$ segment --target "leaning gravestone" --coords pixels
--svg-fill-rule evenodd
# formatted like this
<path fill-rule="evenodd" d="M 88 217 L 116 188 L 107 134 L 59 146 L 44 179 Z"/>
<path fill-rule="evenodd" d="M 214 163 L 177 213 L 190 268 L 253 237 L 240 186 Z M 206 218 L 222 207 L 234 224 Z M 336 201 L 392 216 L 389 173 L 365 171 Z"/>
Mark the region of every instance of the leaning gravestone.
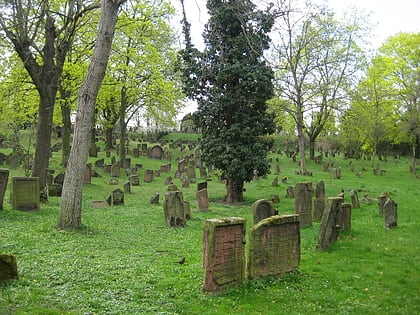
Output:
<path fill-rule="evenodd" d="M 296 270 L 300 262 L 300 232 L 299 215 L 293 214 L 291 215 L 277 215 L 261 220 L 251 228 L 249 239 L 248 272 L 248 278 L 258 278 L 266 276 L 272 276 L 281 275 Z"/>
<path fill-rule="evenodd" d="M 0 210 L 3 210 L 3 203 L 6 190 L 8 181 L 9 174 L 9 170 L 7 169 L 0 169 Z"/>
<path fill-rule="evenodd" d="M 213 219 L 209 219 L 205 221 L 203 231 L 203 266 L 205 271 L 202 292 L 217 293 L 231 287 L 240 285 L 245 279 L 245 240 L 246 220 L 242 218 L 234 217 L 229 218 Z"/>
<path fill-rule="evenodd" d="M 40 207 L 40 196 L 39 177 L 12 177 L 10 200 L 12 205 L 12 209 L 24 211 L 38 211 Z"/>
<path fill-rule="evenodd" d="M 5 254 L 1 254 L 0 257 L 0 285 L 2 285 L 7 282 L 11 280 L 18 279 L 18 274 L 16 258 L 14 255 Z"/>
<path fill-rule="evenodd" d="M 110 195 L 106 200 L 107 202 L 110 206 L 115 205 L 123 205 L 124 203 L 124 193 L 121 189 L 117 188 L 118 189 L 113 190 Z"/>
<path fill-rule="evenodd" d="M 325 185 L 324 183 L 321 179 L 317 184 L 316 186 L 314 203 L 313 220 L 316 221 L 320 221 L 325 207 Z"/>
<path fill-rule="evenodd" d="M 332 197 L 328 199 L 327 204 L 325 209 L 323 215 L 320 227 L 317 248 L 322 250 L 327 249 L 335 242 L 338 236 L 340 230 L 339 221 L 339 212 L 344 198 L 338 197 Z"/>
<path fill-rule="evenodd" d="M 339 219 L 338 223 L 341 231 L 350 231 L 351 229 L 351 223 L 352 205 L 349 203 L 342 203 L 341 208 L 339 212 Z"/>
<path fill-rule="evenodd" d="M 300 226 L 303 227 L 312 226 L 312 191 L 313 191 L 311 182 L 299 182 L 295 184 L 295 188 L 294 192 L 295 196 L 295 210 L 298 215 L 299 213 L 300 221 Z"/>
<path fill-rule="evenodd" d="M 183 195 L 181 191 L 173 191 L 165 193 L 165 199 L 163 207 L 164 209 L 164 214 L 165 222 L 168 226 L 175 227 L 184 227 L 186 224 Z"/>
<path fill-rule="evenodd" d="M 360 208 L 360 205 L 357 191 L 355 190 L 351 190 L 350 194 L 351 198 L 352 208 Z"/>
<path fill-rule="evenodd" d="M 253 224 L 257 224 L 260 221 L 264 219 L 272 216 L 275 215 L 275 210 L 273 206 L 272 202 L 269 201 L 264 199 L 260 199 L 255 202 L 252 206 L 253 214 Z"/>
<path fill-rule="evenodd" d="M 384 225 L 385 228 L 392 228 L 397 226 L 397 205 L 392 199 L 388 198 L 383 207 Z"/>

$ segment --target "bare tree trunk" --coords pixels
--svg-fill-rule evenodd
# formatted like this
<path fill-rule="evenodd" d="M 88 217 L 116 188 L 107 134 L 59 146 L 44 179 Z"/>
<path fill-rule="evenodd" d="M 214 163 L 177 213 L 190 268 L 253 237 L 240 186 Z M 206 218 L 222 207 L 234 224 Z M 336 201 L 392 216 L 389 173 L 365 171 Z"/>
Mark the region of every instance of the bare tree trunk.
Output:
<path fill-rule="evenodd" d="M 314 160 L 315 158 L 315 138 L 309 137 L 309 146 L 310 156 L 310 160 Z"/>
<path fill-rule="evenodd" d="M 127 101 L 127 96 L 126 89 L 124 86 L 121 90 L 121 98 L 119 111 L 119 115 L 120 137 L 120 144 L 119 151 L 120 165 L 124 165 L 125 159 L 126 157 L 125 144 L 127 137 L 127 130 L 125 118 L 126 113 Z"/>
<path fill-rule="evenodd" d="M 300 163 L 299 161 L 300 167 L 300 171 L 302 175 L 306 175 L 307 173 L 306 164 L 305 149 L 304 138 L 303 125 L 298 124 L 297 126 L 298 138 L 298 146 L 300 158 Z"/>
<path fill-rule="evenodd" d="M 63 190 L 57 228 L 62 229 L 75 228 L 81 226 L 82 190 L 84 173 L 88 156 L 88 152 L 90 144 L 90 140 L 94 119 L 96 99 L 106 70 L 118 15 L 119 6 L 126 0 L 101 0 L 101 14 L 100 23 L 92 60 L 85 78 L 79 91 L 76 121 L 73 143 L 70 154 L 63 186 Z"/>
<path fill-rule="evenodd" d="M 226 181 L 226 187 L 227 193 L 223 200 L 225 202 L 229 204 L 232 203 L 243 202 L 244 198 L 243 197 L 243 182 L 238 182 L 236 181 L 232 178 L 228 178 Z"/>
<path fill-rule="evenodd" d="M 113 128 L 111 127 L 106 127 L 105 130 L 105 151 L 110 151 L 113 147 Z"/>

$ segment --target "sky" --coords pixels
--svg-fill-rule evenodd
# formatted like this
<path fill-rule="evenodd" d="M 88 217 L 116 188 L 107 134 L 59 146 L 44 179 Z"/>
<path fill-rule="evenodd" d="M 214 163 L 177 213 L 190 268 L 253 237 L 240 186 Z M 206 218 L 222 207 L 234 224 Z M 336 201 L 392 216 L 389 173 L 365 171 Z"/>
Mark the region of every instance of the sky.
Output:
<path fill-rule="evenodd" d="M 391 36 L 395 35 L 400 32 L 420 32 L 420 0 L 319 0 L 314 0 L 319 3 L 325 3 L 336 12 L 338 16 L 351 6 L 364 13 L 370 14 L 370 21 L 373 27 L 370 40 L 372 45 L 371 49 L 377 49 Z M 204 25 L 208 19 L 206 4 L 206 0 L 184 0 L 184 4 L 186 9 L 187 18 L 191 25 L 191 31 L 193 44 L 199 49 L 203 50 L 202 36 Z M 187 113 L 195 111 L 196 104 L 189 104 L 178 116 L 182 118 Z M 179 13 L 181 14 L 181 9 L 180 0 L 170 0 Z M 174 21 L 176 28 L 180 27 L 180 23 L 181 15 L 179 19 Z M 183 36 L 180 33 L 180 44 L 183 40 Z M 277 0 L 260 0 L 268 2 Z"/>

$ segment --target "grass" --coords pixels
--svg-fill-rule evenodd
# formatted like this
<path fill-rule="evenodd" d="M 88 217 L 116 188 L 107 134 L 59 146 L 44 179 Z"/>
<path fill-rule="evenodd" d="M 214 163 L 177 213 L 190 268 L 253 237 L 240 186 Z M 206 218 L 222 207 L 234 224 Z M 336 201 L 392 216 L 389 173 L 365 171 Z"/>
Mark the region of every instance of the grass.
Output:
<path fill-rule="evenodd" d="M 0 314 L 282 314 L 348 314 L 420 314 L 420 308 L 420 235 L 418 209 L 420 198 L 420 181 L 408 173 L 408 160 L 402 159 L 398 164 L 382 162 L 380 167 L 387 170 L 384 176 L 373 175 L 368 161 L 352 161 L 356 172 L 367 167 L 360 179 L 350 171 L 349 162 L 340 156 L 334 158 L 335 166 L 342 166 L 342 179 L 332 179 L 322 166 L 309 163 L 309 169 L 315 174 L 311 178 L 294 175 L 297 165 L 284 156 L 273 154 L 269 157 L 280 159 L 281 177 L 288 177 L 287 183 L 274 188 L 271 184 L 274 174 L 246 184 L 245 203 L 239 206 L 228 206 L 216 203 L 225 193 L 225 186 L 214 175 L 209 182 L 210 213 L 198 212 L 195 197 L 196 184 L 182 189 L 185 199 L 191 202 L 192 217 L 185 228 L 170 228 L 165 225 L 162 204 L 166 187 L 164 183 L 167 176 L 173 175 L 178 163 L 173 159 L 171 172 L 155 178 L 153 183 L 142 183 L 132 187 L 132 193 L 125 196 L 125 205 L 99 209 L 90 207 L 90 200 L 106 199 L 114 186 L 108 186 L 108 174 L 92 179 L 92 184 L 84 186 L 83 227 L 72 231 L 60 231 L 55 228 L 59 207 L 59 197 L 51 197 L 39 212 L 28 213 L 11 210 L 7 192 L 3 211 L 0 211 L 0 253 L 16 254 L 20 278 L 0 287 Z M 279 194 L 281 201 L 275 205 L 281 214 L 294 213 L 293 199 L 284 198 L 286 187 L 300 181 L 316 182 L 322 179 L 325 183 L 327 196 L 334 196 L 342 190 L 357 189 L 375 199 L 382 191 L 388 191 L 398 204 L 398 228 L 385 230 L 375 200 L 371 204 L 361 203 L 361 209 L 353 209 L 352 230 L 341 235 L 329 251 L 315 251 L 319 228 L 319 222 L 301 230 L 301 262 L 299 270 L 284 277 L 249 281 L 218 296 L 201 294 L 204 271 L 202 267 L 202 224 L 208 218 L 239 216 L 247 219 L 247 232 L 252 226 L 252 202 L 262 198 L 268 199 L 271 194 Z M 141 179 L 146 168 L 157 169 L 167 161 L 150 160 L 143 157 L 131 161 L 145 165 L 139 172 Z M 160 192 L 160 203 L 156 205 L 148 203 L 154 192 Z M 55 153 L 51 161 L 52 167 L 59 169 L 60 154 Z M 11 169 L 11 176 L 24 174 L 21 169 Z M 186 264 L 180 265 L 175 262 L 186 256 Z M 119 187 L 128 179 L 122 175 Z M 171 156 L 181 156 L 175 150 Z M 347 192 L 345 201 L 351 201 Z M 174 181 L 181 188 L 179 180 Z"/>

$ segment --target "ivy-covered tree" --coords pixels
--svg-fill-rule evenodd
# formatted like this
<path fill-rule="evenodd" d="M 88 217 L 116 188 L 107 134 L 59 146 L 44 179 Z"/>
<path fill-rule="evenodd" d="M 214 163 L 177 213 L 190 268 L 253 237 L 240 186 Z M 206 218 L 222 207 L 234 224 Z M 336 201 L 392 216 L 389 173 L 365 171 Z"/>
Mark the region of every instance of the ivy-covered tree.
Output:
<path fill-rule="evenodd" d="M 201 145 L 204 161 L 222 171 L 222 176 L 226 181 L 227 192 L 223 202 L 232 203 L 243 201 L 244 182 L 252 180 L 254 169 L 260 175 L 268 174 L 269 166 L 266 160 L 267 149 L 262 136 L 274 132 L 273 116 L 267 113 L 266 101 L 273 96 L 273 72 L 264 59 L 263 53 L 269 46 L 270 39 L 268 35 L 272 27 L 274 18 L 268 9 L 264 11 L 258 10 L 251 1 L 227 0 L 209 0 L 207 4 L 209 19 L 204 32 L 205 51 L 200 55 L 190 56 L 186 83 L 192 84 L 184 90 L 198 101 L 198 119 L 202 134 Z M 186 47 L 194 52 L 192 45 Z"/>

